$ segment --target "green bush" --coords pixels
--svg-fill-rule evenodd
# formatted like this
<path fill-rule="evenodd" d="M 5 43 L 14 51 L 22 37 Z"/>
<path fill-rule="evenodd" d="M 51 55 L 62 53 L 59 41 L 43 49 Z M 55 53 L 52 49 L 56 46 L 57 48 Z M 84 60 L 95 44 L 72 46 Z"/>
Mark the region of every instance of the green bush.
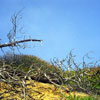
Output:
<path fill-rule="evenodd" d="M 82 95 L 78 96 L 74 95 L 74 96 L 71 95 L 67 96 L 63 94 L 60 98 L 55 98 L 55 100 L 100 100 L 100 96 L 91 96 L 93 95 L 87 96 L 80 96 Z"/>

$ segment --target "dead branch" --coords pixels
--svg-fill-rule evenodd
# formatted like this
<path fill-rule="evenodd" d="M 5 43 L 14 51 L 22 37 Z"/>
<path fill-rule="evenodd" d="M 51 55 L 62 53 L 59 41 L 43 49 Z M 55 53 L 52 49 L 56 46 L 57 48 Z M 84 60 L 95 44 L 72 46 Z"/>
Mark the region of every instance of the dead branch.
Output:
<path fill-rule="evenodd" d="M 17 44 L 25 42 L 33 41 L 34 42 L 42 42 L 42 40 L 34 39 L 26 39 L 24 40 L 16 41 L 11 43 L 1 44 L 0 43 L 0 48 L 12 46 L 17 46 Z"/>

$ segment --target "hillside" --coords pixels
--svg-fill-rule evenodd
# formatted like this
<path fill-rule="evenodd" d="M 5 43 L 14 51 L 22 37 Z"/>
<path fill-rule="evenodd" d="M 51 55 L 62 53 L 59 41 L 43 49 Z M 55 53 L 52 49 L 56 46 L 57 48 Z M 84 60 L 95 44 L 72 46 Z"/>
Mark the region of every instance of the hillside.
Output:
<path fill-rule="evenodd" d="M 80 69 L 75 71 L 75 70 L 70 71 L 61 69 L 59 66 L 56 66 L 45 61 L 35 56 L 29 55 L 14 55 L 10 54 L 0 58 L 0 98 L 3 100 L 11 100 L 9 99 L 13 98 L 13 100 L 19 100 L 19 98 L 22 98 L 22 100 L 56 100 L 53 98 L 60 98 L 64 96 L 62 95 L 68 96 L 72 95 L 73 96 L 79 96 L 77 97 L 85 96 L 89 96 L 90 93 L 94 95 L 95 93 L 95 95 L 100 93 L 99 78 L 99 69 L 100 67 L 88 68 Z M 85 71 L 86 73 L 86 74 L 84 73 Z"/>

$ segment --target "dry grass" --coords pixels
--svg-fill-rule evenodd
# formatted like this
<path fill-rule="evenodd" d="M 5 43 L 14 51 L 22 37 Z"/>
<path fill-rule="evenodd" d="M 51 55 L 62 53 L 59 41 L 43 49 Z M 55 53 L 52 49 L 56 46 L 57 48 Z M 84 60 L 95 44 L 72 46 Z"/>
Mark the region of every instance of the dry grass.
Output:
<path fill-rule="evenodd" d="M 33 100 L 53 100 L 56 98 L 54 97 L 59 98 L 61 95 L 60 90 L 59 88 L 55 88 L 55 86 L 51 84 L 38 82 L 34 81 L 27 81 L 26 83 L 30 85 L 27 85 L 26 94 L 26 95 L 30 94 L 29 95 L 34 98 Z M 4 97 L 0 99 L 3 100 L 9 100 L 13 98 L 15 99 L 13 100 L 21 100 L 22 97 L 22 100 L 24 99 L 24 98 L 20 91 L 22 89 L 19 87 L 15 88 L 19 91 L 15 92 L 13 88 L 12 88 L 6 84 L 2 83 L 0 83 L 0 91 L 1 97 Z M 67 96 L 71 94 L 71 95 L 82 96 L 87 96 L 87 94 L 75 92 L 67 93 L 63 90 L 62 89 L 62 93 L 63 93 Z M 26 100 L 31 100 L 33 99 L 28 97 L 28 96 L 26 96 Z M 1 94 L 2 93 L 4 94 Z"/>

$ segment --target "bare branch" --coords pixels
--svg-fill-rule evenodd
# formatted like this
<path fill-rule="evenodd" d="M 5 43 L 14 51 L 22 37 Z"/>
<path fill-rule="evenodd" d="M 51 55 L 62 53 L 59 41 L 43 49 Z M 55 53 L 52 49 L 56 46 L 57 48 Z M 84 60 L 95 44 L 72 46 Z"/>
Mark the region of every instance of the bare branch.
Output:
<path fill-rule="evenodd" d="M 15 42 L 4 44 L 0 44 L 0 48 L 12 46 L 15 46 L 20 43 L 32 41 L 35 42 L 42 42 L 42 40 L 34 39 L 28 39 L 24 40 L 16 41 Z"/>

